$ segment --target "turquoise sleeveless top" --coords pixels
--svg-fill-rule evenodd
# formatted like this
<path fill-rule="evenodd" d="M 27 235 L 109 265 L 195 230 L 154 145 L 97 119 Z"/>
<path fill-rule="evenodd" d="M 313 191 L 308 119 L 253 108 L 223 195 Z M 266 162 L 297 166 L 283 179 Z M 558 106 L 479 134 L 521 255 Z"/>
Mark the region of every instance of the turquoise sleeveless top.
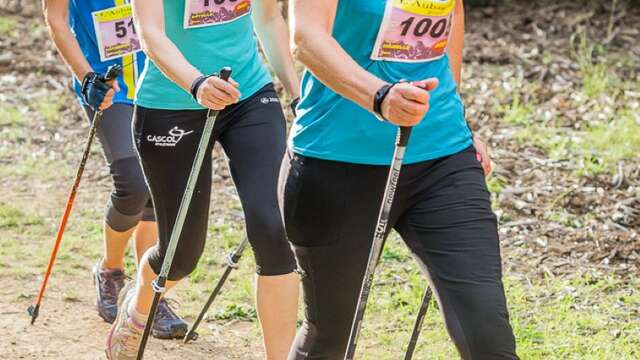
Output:
<path fill-rule="evenodd" d="M 464 118 L 464 107 L 458 93 L 446 53 L 438 53 L 435 59 L 425 62 L 401 62 L 381 60 L 374 60 L 373 52 L 387 7 L 387 0 L 339 0 L 333 31 L 334 38 L 358 64 L 376 76 L 390 83 L 402 80 L 420 80 L 436 76 L 440 82 L 438 88 L 431 92 L 430 109 L 425 118 L 412 132 L 405 158 L 405 163 L 415 163 L 450 155 L 463 150 L 472 144 L 472 136 Z M 391 163 L 397 130 L 396 126 L 387 122 L 380 122 L 373 114 L 331 90 L 320 81 L 311 72 L 305 71 L 301 88 L 301 101 L 298 107 L 298 116 L 291 130 L 289 146 L 295 153 L 316 158 L 353 163 L 377 165 L 387 165 Z M 428 27 L 431 23 L 438 24 L 439 19 L 428 20 L 412 20 L 408 14 L 404 24 L 417 27 L 407 27 L 407 32 L 423 34 L 428 32 L 443 36 L 446 28 Z M 435 6 L 455 0 L 426 0 L 419 2 L 427 6 Z M 400 28 L 397 34 L 404 33 L 404 28 Z"/>
<path fill-rule="evenodd" d="M 259 54 L 258 45 L 250 12 L 245 13 L 229 22 L 213 25 L 184 29 L 185 0 L 163 0 L 165 19 L 165 33 L 190 63 L 205 75 L 217 72 L 223 67 L 228 66 L 233 70 L 232 76 L 240 85 L 239 89 L 244 99 L 249 97 L 272 80 Z M 147 59 L 136 96 L 136 104 L 148 108 L 174 110 L 191 109 L 204 109 L 192 97 L 190 93 L 186 91 L 165 76 L 151 60 Z M 248 0 L 238 2 L 248 5 Z"/>

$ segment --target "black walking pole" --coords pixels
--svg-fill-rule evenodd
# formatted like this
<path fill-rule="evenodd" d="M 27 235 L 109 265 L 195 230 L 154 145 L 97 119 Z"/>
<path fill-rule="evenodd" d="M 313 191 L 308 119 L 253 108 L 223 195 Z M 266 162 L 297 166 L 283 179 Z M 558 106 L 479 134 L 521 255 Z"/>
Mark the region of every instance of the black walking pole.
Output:
<path fill-rule="evenodd" d="M 197 181 L 213 130 L 218 112 L 214 110 L 209 110 L 207 116 L 202 136 L 199 143 L 193 165 L 189 175 L 186 187 L 178 212 L 176 221 L 172 231 L 169 244 L 164 259 L 159 276 L 153 281 L 152 286 L 155 293 L 138 351 L 137 360 L 143 359 L 145 349 L 152 326 L 158 304 L 162 294 L 166 291 L 165 287 L 183 226 Z M 229 80 L 231 73 L 231 68 L 225 67 L 220 72 L 220 78 L 225 81 Z"/>
<path fill-rule="evenodd" d="M 195 340 L 199 337 L 196 331 L 199 325 L 217 296 L 221 290 L 222 287 L 233 269 L 237 268 L 239 260 L 248 244 L 248 240 L 246 238 L 230 253 L 229 253 L 225 259 L 227 265 L 225 270 L 199 315 L 184 339 L 185 344 L 192 340 Z"/>
<path fill-rule="evenodd" d="M 66 227 L 81 181 L 98 125 L 101 121 L 103 110 L 97 110 L 94 114 L 92 123 L 91 124 L 83 153 L 76 175 L 75 179 L 68 197 L 66 206 L 61 219 L 52 251 L 51 251 L 44 277 L 41 283 L 35 303 L 29 307 L 27 311 L 31 318 L 31 324 L 33 325 L 39 314 L 39 310 L 53 269 Z M 108 83 L 115 80 L 119 75 L 122 69 L 121 65 L 111 65 L 103 79 Z"/>
<path fill-rule="evenodd" d="M 383 246 L 391 209 L 393 203 L 404 156 L 411 132 L 411 127 L 399 127 L 393 159 L 388 177 L 380 211 L 374 234 L 372 247 L 369 256 L 368 261 L 352 326 L 348 345 L 345 360 L 350 360 L 354 359 L 359 334 L 366 307 L 369 294 L 372 284 L 376 266 Z"/>
<path fill-rule="evenodd" d="M 431 288 L 428 286 L 425 292 L 419 312 L 416 320 L 411 338 L 405 356 L 404 360 L 412 360 L 413 356 L 417 343 L 419 337 L 421 332 L 423 323 L 431 300 L 432 294 Z"/>

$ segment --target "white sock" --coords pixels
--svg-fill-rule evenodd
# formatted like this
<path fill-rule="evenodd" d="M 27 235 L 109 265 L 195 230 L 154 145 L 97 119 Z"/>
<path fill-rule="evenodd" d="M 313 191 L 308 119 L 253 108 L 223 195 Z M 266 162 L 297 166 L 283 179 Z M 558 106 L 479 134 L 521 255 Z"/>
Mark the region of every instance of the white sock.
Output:
<path fill-rule="evenodd" d="M 139 312 L 135 309 L 135 306 L 133 301 L 132 300 L 129 304 L 127 311 L 128 315 L 136 322 L 143 325 L 146 324 L 148 318 L 148 314 L 143 314 Z"/>

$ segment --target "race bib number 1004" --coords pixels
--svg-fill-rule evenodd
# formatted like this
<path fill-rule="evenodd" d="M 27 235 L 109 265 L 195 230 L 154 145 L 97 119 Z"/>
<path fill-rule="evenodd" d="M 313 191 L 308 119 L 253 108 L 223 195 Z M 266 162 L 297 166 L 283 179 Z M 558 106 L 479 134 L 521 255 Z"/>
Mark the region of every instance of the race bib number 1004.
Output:
<path fill-rule="evenodd" d="M 424 62 L 436 60 L 445 54 L 450 36 L 454 9 L 456 0 L 388 0 L 386 6 L 385 13 L 371 57 L 374 60 L 380 60 L 400 62 Z"/>
<path fill-rule="evenodd" d="M 250 0 L 185 0 L 184 27 L 185 29 L 225 24 L 233 21 L 250 13 L 251 8 L 251 4 Z"/>
<path fill-rule="evenodd" d="M 92 12 L 95 32 L 100 54 L 101 61 L 105 61 L 121 57 L 141 50 L 140 43 L 134 26 L 131 5 L 127 4 L 98 11 Z"/>

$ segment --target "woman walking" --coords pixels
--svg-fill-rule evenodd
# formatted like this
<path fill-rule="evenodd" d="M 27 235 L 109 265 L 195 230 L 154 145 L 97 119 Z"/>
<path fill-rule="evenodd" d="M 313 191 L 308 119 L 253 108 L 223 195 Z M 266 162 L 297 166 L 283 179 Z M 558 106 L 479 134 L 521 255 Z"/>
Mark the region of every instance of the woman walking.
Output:
<path fill-rule="evenodd" d="M 79 102 L 83 107 L 89 121 L 93 120 L 94 112 L 103 110 L 102 119 L 98 126 L 97 133 L 113 182 L 113 189 L 107 205 L 104 223 L 104 254 L 94 268 L 93 277 L 97 292 L 96 304 L 99 316 L 109 323 L 113 323 L 117 313 L 117 297 L 124 284 L 124 257 L 129 240 L 133 235 L 137 260 L 152 246 L 157 242 L 157 231 L 152 203 L 134 148 L 131 130 L 134 97 L 139 71 L 144 63 L 145 58 L 139 47 L 132 25 L 131 5 L 126 0 L 96 0 L 90 1 L 68 0 L 43 0 L 43 7 L 46 21 L 52 38 L 60 54 L 74 76 L 74 86 Z M 163 300 L 159 305 L 159 311 L 154 323 L 153 334 L 161 338 L 174 338 L 184 336 L 187 326 Z M 124 70 L 113 85 L 105 83 L 102 76 L 110 65 L 121 65 Z"/>
<path fill-rule="evenodd" d="M 462 61 L 464 17 L 462 0 L 435 0 L 413 1 L 389 0 L 295 0 L 295 36 L 297 58 L 308 68 L 303 78 L 301 99 L 290 139 L 291 150 L 284 161 L 281 177 L 282 209 L 288 235 L 302 271 L 306 317 L 288 359 L 343 359 L 347 345 L 393 151 L 398 126 L 413 126 L 388 225 L 398 232 L 429 277 L 443 313 L 448 330 L 463 359 L 517 359 L 501 278 L 501 260 L 497 228 L 484 178 L 482 160 L 473 145 L 473 137 L 465 121 L 463 105 L 457 91 Z"/>
<path fill-rule="evenodd" d="M 270 76 L 260 57 L 253 24 L 271 64 L 292 98 L 297 97 L 299 83 L 288 47 L 288 30 L 275 0 L 234 1 L 154 0 L 133 0 L 134 14 L 144 50 L 149 57 L 142 75 L 136 99 L 134 138 L 156 210 L 159 230 L 159 245 L 146 253 L 143 259 L 137 282 L 124 290 L 118 317 L 107 338 L 107 355 L 109 359 L 134 359 L 154 294 L 151 284 L 160 271 L 190 170 L 203 129 L 208 109 L 220 110 L 212 137 L 189 209 L 169 276 L 168 289 L 194 270 L 203 251 L 206 237 L 212 176 L 211 151 L 216 140 L 220 142 L 229 159 L 229 166 L 244 210 L 248 237 L 254 251 L 257 267 L 257 308 L 263 334 L 266 359 L 285 359 L 295 334 L 299 282 L 294 257 L 286 238 L 277 201 L 277 181 L 279 166 L 285 150 L 285 119 Z M 234 80 L 224 81 L 216 76 L 208 76 L 223 67 L 232 67 Z"/>

